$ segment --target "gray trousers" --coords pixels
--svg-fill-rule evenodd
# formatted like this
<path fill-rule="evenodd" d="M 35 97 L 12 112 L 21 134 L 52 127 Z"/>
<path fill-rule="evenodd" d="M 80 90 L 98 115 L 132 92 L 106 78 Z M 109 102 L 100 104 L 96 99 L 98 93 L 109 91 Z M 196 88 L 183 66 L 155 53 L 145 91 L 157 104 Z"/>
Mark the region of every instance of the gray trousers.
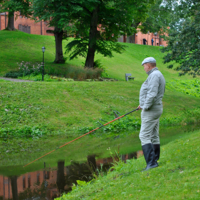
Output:
<path fill-rule="evenodd" d="M 146 111 L 142 110 L 141 115 L 141 127 L 139 137 L 141 141 L 141 144 L 142 146 L 149 143 L 156 144 L 160 144 L 159 133 L 159 119 L 163 111 L 163 107 L 161 106 L 156 106 L 158 107 L 154 107 L 149 110 Z"/>

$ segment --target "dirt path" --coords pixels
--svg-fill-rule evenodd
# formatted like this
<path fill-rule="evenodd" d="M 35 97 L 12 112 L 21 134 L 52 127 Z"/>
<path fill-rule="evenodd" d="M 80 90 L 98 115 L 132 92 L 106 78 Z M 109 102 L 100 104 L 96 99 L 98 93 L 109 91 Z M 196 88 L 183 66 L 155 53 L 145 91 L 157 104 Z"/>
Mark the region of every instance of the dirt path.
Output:
<path fill-rule="evenodd" d="M 7 80 L 7 81 L 20 82 L 33 82 L 35 81 L 25 80 L 20 79 L 10 78 L 0 77 L 0 79 Z"/>

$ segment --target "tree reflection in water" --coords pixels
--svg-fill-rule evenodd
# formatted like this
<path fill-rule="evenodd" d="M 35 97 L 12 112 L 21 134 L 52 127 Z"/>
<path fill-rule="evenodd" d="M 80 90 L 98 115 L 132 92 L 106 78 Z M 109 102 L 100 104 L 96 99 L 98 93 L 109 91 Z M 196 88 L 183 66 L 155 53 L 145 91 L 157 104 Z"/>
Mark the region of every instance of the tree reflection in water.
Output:
<path fill-rule="evenodd" d="M 16 176 L 6 177 L 0 176 L 0 185 L 3 185 L 3 188 L 0 188 L 0 200 L 6 200 L 10 199 L 17 200 L 31 200 L 35 199 L 40 200 L 50 200 L 60 196 L 63 192 L 67 193 L 72 190 L 73 184 L 77 184 L 77 180 L 86 181 L 86 182 L 91 180 L 95 177 L 99 175 L 99 173 L 103 174 L 107 172 L 110 167 L 113 166 L 113 162 L 119 160 L 118 156 L 101 159 L 96 160 L 96 155 L 88 155 L 87 158 L 87 162 L 83 163 L 80 163 L 72 161 L 70 165 L 65 167 L 65 162 L 62 160 L 57 162 L 57 170 L 53 170 L 52 168 L 46 168 L 46 164 L 44 162 L 44 170 L 42 171 L 31 172 L 18 177 Z M 142 152 L 135 152 L 130 154 L 122 155 L 121 158 L 125 163 L 127 159 L 136 158 Z M 12 188 L 12 194 L 11 194 L 10 188 Z"/>

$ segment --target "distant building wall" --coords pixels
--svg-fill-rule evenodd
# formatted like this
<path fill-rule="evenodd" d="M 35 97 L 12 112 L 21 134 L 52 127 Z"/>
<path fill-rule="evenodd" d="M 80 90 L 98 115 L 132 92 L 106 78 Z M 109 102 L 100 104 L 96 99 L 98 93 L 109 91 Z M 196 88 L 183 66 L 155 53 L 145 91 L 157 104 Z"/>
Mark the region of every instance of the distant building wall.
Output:
<path fill-rule="evenodd" d="M 143 45 L 144 38 L 146 41 L 146 45 L 152 45 L 152 40 L 151 42 L 152 38 L 154 42 L 153 41 L 153 46 L 167 46 L 167 42 L 163 40 L 164 39 L 160 37 L 159 34 L 155 35 L 154 33 L 150 33 L 144 34 L 141 32 L 139 30 L 135 36 L 135 42 L 136 44 L 140 44 Z"/>
<path fill-rule="evenodd" d="M 163 41 L 165 40 L 158 35 L 160 34 L 155 35 L 154 33 L 150 33 L 144 34 L 138 29 L 138 31 L 135 35 L 131 36 L 121 36 L 118 40 L 118 42 L 122 42 L 133 43 L 143 45 L 152 45 L 152 38 L 153 40 L 153 46 L 167 46 L 167 41 Z M 135 42 L 131 42 L 133 41 L 133 37 L 135 37 Z"/>
<path fill-rule="evenodd" d="M 35 21 L 29 18 L 21 16 L 19 12 L 15 12 L 15 18 L 14 27 L 19 30 L 32 34 L 43 35 L 55 35 L 52 33 L 47 33 L 47 30 L 54 30 L 54 28 L 52 27 L 48 27 L 47 22 L 43 21 L 39 22 L 35 22 Z M 0 30 L 2 30 L 6 28 L 7 27 L 8 19 L 7 13 L 1 13 L 0 16 Z M 6 17 L 6 21 L 5 19 Z"/>
<path fill-rule="evenodd" d="M 16 29 L 20 30 L 27 33 L 41 35 L 55 35 L 52 33 L 47 33 L 47 30 L 54 30 L 54 27 L 48 27 L 48 23 L 44 21 L 39 22 L 35 22 L 35 21 L 29 18 L 21 16 L 19 12 L 15 12 L 15 21 L 14 25 Z M 138 28 L 138 32 L 135 35 L 135 44 L 139 44 L 143 45 L 145 40 L 146 45 L 152 45 L 151 39 L 153 38 L 154 41 L 153 46 L 167 46 L 167 42 L 165 41 L 157 35 L 155 37 L 154 33 L 143 34 Z M 6 28 L 8 23 L 8 18 L 7 13 L 0 13 L 0 30 L 2 30 Z M 127 43 L 131 42 L 131 44 L 134 40 L 133 39 L 134 36 L 131 36 L 132 38 L 126 36 L 122 36 L 117 40 L 120 42 L 127 42 Z M 99 26 L 98 29 L 101 29 L 101 26 Z"/>
<path fill-rule="evenodd" d="M 0 30 L 1 30 L 5 29 L 8 23 L 8 21 L 7 14 L 5 13 L 0 13 Z"/>

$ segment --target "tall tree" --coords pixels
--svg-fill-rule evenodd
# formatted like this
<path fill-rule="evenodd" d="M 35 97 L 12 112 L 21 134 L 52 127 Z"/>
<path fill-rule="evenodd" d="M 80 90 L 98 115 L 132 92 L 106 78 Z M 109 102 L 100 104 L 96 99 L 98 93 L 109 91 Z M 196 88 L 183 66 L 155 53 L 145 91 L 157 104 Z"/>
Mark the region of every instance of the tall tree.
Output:
<path fill-rule="evenodd" d="M 175 9 L 178 5 L 178 1 L 172 0 L 156 0 L 155 4 L 151 5 L 151 6 L 148 12 L 148 16 L 145 21 L 144 21 L 140 27 L 140 28 L 143 33 L 151 32 L 155 33 L 154 32 L 164 33 L 168 32 L 169 26 L 170 28 L 175 20 L 175 14 L 174 7 Z"/>
<path fill-rule="evenodd" d="M 54 27 L 54 31 L 48 30 L 48 32 L 53 33 L 54 33 L 55 39 L 55 58 L 54 62 L 57 63 L 64 63 L 63 48 L 62 49 L 63 33 L 63 26 L 58 26 L 58 19 L 62 14 L 58 13 L 61 11 L 60 6 L 61 1 L 47 0 L 33 0 L 32 3 L 32 8 L 33 18 L 38 22 L 43 20 L 44 21 L 48 22 L 49 27 L 52 26 Z"/>
<path fill-rule="evenodd" d="M 189 74 L 193 76 L 200 75 L 200 36 L 199 38 L 200 32 L 200 23 L 199 25 L 200 17 L 200 2 L 197 0 L 181 0 L 179 5 L 176 9 L 179 16 L 179 21 L 176 22 L 170 31 L 168 42 L 168 46 L 161 51 L 168 53 L 164 57 L 164 63 L 170 63 L 169 68 L 173 68 L 175 63 L 176 63 L 174 70 L 180 71 L 179 76 Z"/>
<path fill-rule="evenodd" d="M 100 53 L 106 56 L 112 57 L 112 51 L 115 51 L 119 53 L 125 48 L 123 46 L 116 42 L 118 37 L 126 34 L 131 35 L 135 30 L 136 32 L 136 27 L 132 26 L 134 19 L 138 19 L 138 15 L 141 15 L 140 21 L 144 20 L 150 4 L 154 3 L 154 0 L 143 0 L 139 1 L 135 0 L 120 0 L 122 1 L 114 0 L 75 0 L 70 4 L 76 6 L 80 8 L 80 11 L 76 13 L 76 20 L 75 24 L 77 28 L 75 40 L 74 40 L 67 45 L 67 51 L 72 51 L 70 58 L 72 59 L 77 56 L 82 56 L 86 57 L 85 67 L 92 68 L 94 67 L 94 61 L 95 53 Z"/>
<path fill-rule="evenodd" d="M 54 27 L 54 31 L 49 30 L 49 33 L 50 32 L 54 33 L 55 39 L 55 58 L 54 62 L 57 63 L 64 63 L 65 61 L 63 54 L 63 48 L 62 43 L 63 39 L 67 38 L 67 31 L 69 35 L 72 28 L 73 29 L 72 13 L 76 12 L 76 7 L 72 6 L 70 6 L 70 0 L 32 0 L 32 11 L 33 17 L 36 21 L 40 21 L 44 20 L 48 23 L 49 27 Z"/>
<path fill-rule="evenodd" d="M 19 200 L 18 195 L 17 182 L 17 178 L 19 177 L 15 176 L 10 176 L 12 177 L 9 177 L 11 181 L 12 193 L 13 200 Z"/>
<path fill-rule="evenodd" d="M 29 0 L 1 0 L 0 3 L 0 12 L 8 12 L 8 24 L 6 29 L 11 31 L 15 30 L 14 24 L 15 18 L 15 12 L 19 11 L 21 16 L 29 16 L 30 14 L 29 8 L 30 2 Z"/>

